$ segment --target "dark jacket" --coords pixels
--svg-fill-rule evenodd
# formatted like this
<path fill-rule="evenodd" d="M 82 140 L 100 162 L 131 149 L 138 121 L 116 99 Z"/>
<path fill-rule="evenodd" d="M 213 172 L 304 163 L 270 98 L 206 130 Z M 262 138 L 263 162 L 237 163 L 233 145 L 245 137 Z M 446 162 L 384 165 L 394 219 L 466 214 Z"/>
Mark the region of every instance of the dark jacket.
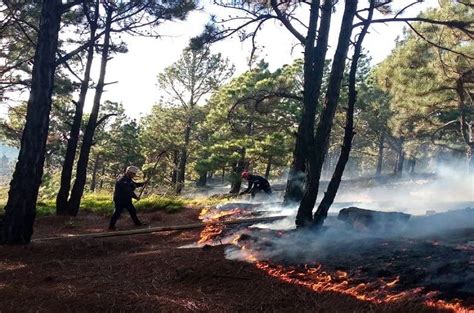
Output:
<path fill-rule="evenodd" d="M 248 185 L 247 189 L 242 193 L 246 193 L 248 192 L 254 187 L 262 189 L 265 189 L 266 187 L 270 187 L 270 185 L 268 181 L 264 178 L 260 176 L 256 175 L 249 175 L 247 179 L 248 181 Z"/>
<path fill-rule="evenodd" d="M 115 203 L 130 203 L 132 200 L 132 198 L 138 199 L 138 196 L 133 192 L 136 188 L 144 185 L 144 183 L 139 183 L 135 182 L 128 176 L 125 175 L 118 179 L 115 184 L 114 194 L 113 198 Z"/>

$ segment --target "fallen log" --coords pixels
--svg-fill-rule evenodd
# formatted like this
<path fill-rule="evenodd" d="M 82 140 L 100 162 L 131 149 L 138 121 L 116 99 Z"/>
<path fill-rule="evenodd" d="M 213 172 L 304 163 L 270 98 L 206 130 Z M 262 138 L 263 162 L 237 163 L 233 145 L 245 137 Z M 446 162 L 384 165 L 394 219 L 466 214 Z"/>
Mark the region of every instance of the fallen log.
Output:
<path fill-rule="evenodd" d="M 42 238 L 33 239 L 32 241 L 42 241 L 59 239 L 80 238 L 100 238 L 133 235 L 167 231 L 183 230 L 199 228 L 210 225 L 222 225 L 245 224 L 250 224 L 267 222 L 271 222 L 288 217 L 286 216 L 272 216 L 268 217 L 248 218 L 247 219 L 233 220 L 214 222 L 202 222 L 190 224 L 153 227 L 120 231 L 107 232 L 95 233 L 79 234 L 73 235 L 52 237 Z"/>
<path fill-rule="evenodd" d="M 385 212 L 363 209 L 355 207 L 343 208 L 339 213 L 338 219 L 348 224 L 358 231 L 367 231 L 372 230 L 377 231 L 388 232 L 399 231 L 407 223 L 411 216 L 409 214 L 398 212 Z"/>
<path fill-rule="evenodd" d="M 273 206 L 277 207 L 281 207 L 282 203 L 283 202 L 264 202 L 260 203 L 238 202 L 230 202 L 219 205 L 215 207 L 220 210 L 241 209 L 249 210 L 257 208 L 262 207 L 262 209 L 267 208 L 269 208 Z"/>

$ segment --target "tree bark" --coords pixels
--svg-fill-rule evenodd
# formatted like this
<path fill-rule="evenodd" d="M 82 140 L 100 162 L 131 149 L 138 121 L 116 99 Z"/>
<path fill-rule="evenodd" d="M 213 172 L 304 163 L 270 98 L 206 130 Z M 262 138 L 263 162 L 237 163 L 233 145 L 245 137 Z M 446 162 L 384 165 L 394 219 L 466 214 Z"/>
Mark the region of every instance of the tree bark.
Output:
<path fill-rule="evenodd" d="M 106 12 L 106 21 L 103 48 L 101 56 L 101 63 L 98 83 L 97 83 L 93 106 L 88 123 L 85 130 L 79 158 L 77 163 L 76 178 L 72 189 L 70 198 L 68 202 L 67 214 L 74 216 L 78 213 L 82 196 L 84 192 L 87 174 L 87 169 L 90 151 L 93 143 L 93 139 L 97 123 L 100 106 L 101 97 L 103 93 L 106 70 L 109 55 L 110 41 L 110 33 L 113 9 L 107 7 Z"/>
<path fill-rule="evenodd" d="M 398 140 L 398 150 L 397 161 L 395 167 L 395 175 L 402 175 L 403 171 L 403 167 L 405 158 L 404 143 L 405 139 L 402 135 Z"/>
<path fill-rule="evenodd" d="M 203 173 L 199 173 L 199 178 L 196 184 L 198 187 L 202 187 L 206 186 L 207 182 L 207 174 L 209 173 L 205 172 L 201 172 Z"/>
<path fill-rule="evenodd" d="M 341 83 L 345 67 L 345 63 L 352 33 L 352 26 L 357 7 L 357 1 L 346 1 L 342 23 L 337 46 L 332 67 L 325 99 L 326 104 L 321 114 L 319 125 L 315 135 L 310 131 L 305 131 L 307 138 L 308 155 L 307 186 L 304 195 L 297 212 L 296 223 L 297 227 L 311 226 L 313 221 L 312 212 L 317 198 L 320 177 L 325 155 L 327 152 L 330 134 L 332 128 L 334 116 L 339 98 Z"/>
<path fill-rule="evenodd" d="M 463 139 L 467 146 L 467 155 L 469 166 L 469 171 L 474 173 L 474 161 L 473 156 L 474 142 L 472 125 L 472 121 L 468 121 L 467 116 L 469 111 L 466 107 L 466 99 L 464 85 L 464 75 L 460 75 L 456 82 L 456 92 L 458 96 L 458 107 L 459 113 L 460 129 Z M 472 106 L 472 97 L 466 97 L 471 100 L 470 106 Z M 466 75 L 471 72 L 467 72 Z M 470 71 L 472 72 L 472 68 Z"/>
<path fill-rule="evenodd" d="M 106 168 L 104 163 L 102 166 L 101 177 L 99 185 L 99 189 L 102 190 L 103 188 L 104 179 L 105 175 L 105 172 Z"/>
<path fill-rule="evenodd" d="M 413 157 L 411 157 L 408 162 L 408 171 L 411 173 L 409 174 L 413 174 L 415 173 L 416 159 Z"/>
<path fill-rule="evenodd" d="M 231 186 L 230 194 L 238 194 L 240 191 L 242 181 L 241 178 L 241 174 L 244 170 L 248 170 L 249 164 L 245 159 L 246 157 L 246 148 L 242 146 L 240 153 L 240 158 L 233 168 L 234 172 L 233 171 L 234 178 L 232 179 Z M 249 120 L 246 126 L 247 130 L 246 136 L 252 136 L 253 132 L 254 124 L 252 119 L 250 120 Z"/>
<path fill-rule="evenodd" d="M 67 205 L 70 189 L 74 162 L 79 139 L 79 135 L 82 122 L 84 105 L 89 87 L 90 76 L 94 52 L 94 45 L 90 44 L 87 50 L 87 57 L 83 80 L 82 79 L 79 97 L 76 103 L 76 108 L 68 140 L 67 141 L 67 147 L 61 173 L 60 187 L 56 199 L 56 214 L 66 214 L 67 210 Z M 98 2 L 96 2 L 95 9 L 94 18 L 90 20 L 90 41 L 95 41 L 95 34 L 97 29 L 98 9 Z"/>
<path fill-rule="evenodd" d="M 308 138 L 313 136 L 315 119 L 324 71 L 324 66 L 328 43 L 328 37 L 330 26 L 332 11 L 332 6 L 331 1 L 326 0 L 322 8 L 321 24 L 319 28 L 318 40 L 315 48 L 317 23 L 318 23 L 320 0 L 313 0 L 311 4 L 307 37 L 306 38 L 304 56 L 304 75 L 303 110 L 297 133 L 292 163 L 290 169 L 284 197 L 284 204 L 287 204 L 301 201 L 304 193 L 305 185 Z"/>
<path fill-rule="evenodd" d="M 49 124 L 49 116 L 51 108 L 51 99 L 54 85 L 55 59 L 58 43 L 58 34 L 60 26 L 62 10 L 61 0 L 43 1 L 33 67 L 31 87 L 27 108 L 26 122 L 23 130 L 20 150 L 10 186 L 3 224 L 0 233 L 0 243 L 21 244 L 29 243 L 31 239 L 36 212 L 36 203 L 44 165 Z"/>
<path fill-rule="evenodd" d="M 375 176 L 381 176 L 382 172 L 383 165 L 384 147 L 385 135 L 382 131 L 379 139 L 378 154 Z"/>
<path fill-rule="evenodd" d="M 178 166 L 177 179 L 175 189 L 176 194 L 181 194 L 182 190 L 184 186 L 185 178 L 185 172 L 187 160 L 187 151 L 189 144 L 192 125 L 192 119 L 190 116 L 187 121 L 185 130 L 184 135 L 184 144 L 180 152 L 180 157 Z"/>
<path fill-rule="evenodd" d="M 174 185 L 176 185 L 178 173 L 177 168 L 178 168 L 179 158 L 179 151 L 175 150 L 173 153 L 173 169 L 171 175 L 171 183 Z"/>
<path fill-rule="evenodd" d="M 346 122 L 342 148 L 333 174 L 324 196 L 314 216 L 314 226 L 319 229 L 323 224 L 329 210 L 335 199 L 347 162 L 349 158 L 352 145 L 352 140 L 354 136 L 354 108 L 357 100 L 356 79 L 357 70 L 362 48 L 362 44 L 370 24 L 366 24 L 359 35 L 354 49 L 349 76 L 348 105 L 346 115 Z M 373 0 L 370 3 L 369 13 L 367 20 L 369 21 L 373 18 L 374 2 Z"/>
<path fill-rule="evenodd" d="M 269 156 L 267 162 L 266 168 L 264 176 L 267 180 L 268 179 L 270 174 L 272 163 L 273 156 Z"/>
<path fill-rule="evenodd" d="M 245 168 L 245 163 L 246 149 L 242 146 L 240 153 L 240 158 L 236 163 L 233 168 L 233 174 L 234 178 L 232 179 L 231 186 L 231 190 L 228 192 L 231 194 L 236 194 L 240 192 L 241 185 L 242 181 L 240 176 L 243 171 Z"/>
<path fill-rule="evenodd" d="M 97 175 L 99 167 L 100 161 L 100 154 L 98 153 L 94 161 L 94 164 L 92 176 L 90 187 L 90 191 L 93 192 L 95 191 L 97 183 Z"/>

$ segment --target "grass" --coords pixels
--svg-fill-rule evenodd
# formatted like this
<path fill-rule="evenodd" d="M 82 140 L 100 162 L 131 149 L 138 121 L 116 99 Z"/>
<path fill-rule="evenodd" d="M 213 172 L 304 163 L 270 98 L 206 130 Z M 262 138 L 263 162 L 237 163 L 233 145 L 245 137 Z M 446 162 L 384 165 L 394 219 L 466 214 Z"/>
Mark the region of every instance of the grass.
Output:
<path fill-rule="evenodd" d="M 185 207 L 199 207 L 216 204 L 223 201 L 218 199 L 210 199 L 205 197 L 193 198 L 189 199 L 176 196 L 172 196 L 150 195 L 138 201 L 134 200 L 134 204 L 139 212 L 152 212 L 162 210 L 168 213 L 173 213 L 178 212 Z M 111 215 L 115 207 L 112 200 L 112 194 L 103 192 L 104 193 L 88 193 L 83 196 L 80 207 L 80 212 L 93 213 L 103 215 Z M 54 215 L 56 211 L 55 204 L 55 199 L 50 199 L 40 198 L 37 203 L 37 216 L 41 216 Z M 4 207 L 6 203 L 6 198 L 0 198 L 0 207 Z M 0 211 L 0 216 L 3 215 L 3 210 Z"/>

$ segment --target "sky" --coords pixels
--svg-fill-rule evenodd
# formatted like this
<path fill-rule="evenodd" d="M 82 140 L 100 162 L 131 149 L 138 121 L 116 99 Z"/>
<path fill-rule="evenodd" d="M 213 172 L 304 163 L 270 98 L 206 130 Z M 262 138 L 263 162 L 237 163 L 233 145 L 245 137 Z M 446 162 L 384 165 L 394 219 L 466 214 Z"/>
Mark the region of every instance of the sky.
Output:
<path fill-rule="evenodd" d="M 204 4 L 204 9 L 191 12 L 185 21 L 166 22 L 158 27 L 161 38 L 157 39 L 122 35 L 122 39 L 128 44 L 128 53 L 115 55 L 113 59 L 108 63 L 106 78 L 108 82 L 117 81 L 117 83 L 106 86 L 102 101 L 108 100 L 122 103 L 127 114 L 133 118 L 138 118 L 150 112 L 152 107 L 163 94 L 157 83 L 157 75 L 170 65 L 177 61 L 182 51 L 189 44 L 189 39 L 201 33 L 211 14 L 219 16 L 227 16 L 233 12 L 223 8 Z M 270 66 L 272 70 L 292 62 L 296 58 L 302 57 L 302 47 L 297 45 L 294 37 L 282 26 L 274 22 L 267 22 L 257 37 L 257 42 L 260 49 L 258 53 Z M 372 26 L 364 42 L 364 46 L 369 52 L 373 64 L 377 64 L 385 58 L 394 47 L 396 38 L 402 34 L 403 23 L 391 23 L 390 25 L 384 24 L 376 24 Z M 248 69 L 248 58 L 250 54 L 250 44 L 248 40 L 243 43 L 237 38 L 230 38 L 212 45 L 211 50 L 215 53 L 220 52 L 224 56 L 230 59 L 236 68 L 236 75 Z M 333 24 L 330 36 L 330 48 L 327 55 L 330 59 L 333 53 L 342 16 L 343 7 L 338 7 L 333 18 Z M 437 0 L 428 0 L 423 3 L 412 7 L 406 12 L 405 16 L 416 16 L 421 9 L 437 6 Z M 97 78 L 99 70 L 99 57 L 96 57 L 93 68 L 93 78 Z M 90 110 L 94 92 L 89 92 L 86 102 L 86 112 Z M 403 7 L 413 1 L 396 0 L 397 7 Z"/>

